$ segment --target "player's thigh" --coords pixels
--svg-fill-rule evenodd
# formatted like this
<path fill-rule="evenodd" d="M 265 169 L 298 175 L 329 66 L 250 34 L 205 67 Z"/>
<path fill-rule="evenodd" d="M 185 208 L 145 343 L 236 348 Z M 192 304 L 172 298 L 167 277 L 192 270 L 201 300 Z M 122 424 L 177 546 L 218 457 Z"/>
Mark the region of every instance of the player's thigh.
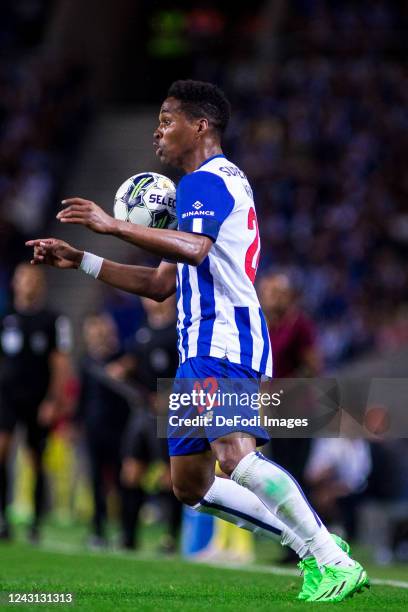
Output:
<path fill-rule="evenodd" d="M 256 449 L 256 441 L 255 437 L 247 433 L 239 432 L 234 432 L 216 439 L 211 442 L 211 448 L 219 463 L 221 469 L 226 475 L 230 476 L 233 471 L 240 461 L 247 455 Z"/>
<path fill-rule="evenodd" d="M 179 500 L 189 505 L 193 505 L 199 502 L 204 496 L 213 483 L 215 468 L 215 457 L 211 451 L 206 451 L 198 454 L 170 456 L 171 476 L 174 492 Z"/>

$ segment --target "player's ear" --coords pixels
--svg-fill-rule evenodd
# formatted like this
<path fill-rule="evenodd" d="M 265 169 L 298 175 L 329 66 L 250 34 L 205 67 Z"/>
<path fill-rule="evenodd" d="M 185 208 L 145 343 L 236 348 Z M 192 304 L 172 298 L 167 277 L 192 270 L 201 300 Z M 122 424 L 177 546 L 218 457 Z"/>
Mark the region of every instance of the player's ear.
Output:
<path fill-rule="evenodd" d="M 201 135 L 202 134 L 208 130 L 209 126 L 209 124 L 208 119 L 204 118 L 200 118 L 198 121 L 197 128 L 197 133 Z"/>

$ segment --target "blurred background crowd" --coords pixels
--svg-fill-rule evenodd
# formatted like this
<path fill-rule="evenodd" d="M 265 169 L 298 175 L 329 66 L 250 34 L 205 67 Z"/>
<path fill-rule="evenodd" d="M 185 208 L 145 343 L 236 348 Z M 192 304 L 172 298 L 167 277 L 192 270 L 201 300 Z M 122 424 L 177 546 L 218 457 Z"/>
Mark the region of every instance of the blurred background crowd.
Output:
<path fill-rule="evenodd" d="M 19 391 L 0 422 L 0 504 L 3 537 L 12 537 L 13 523 L 27 516 L 30 538 L 37 541 L 43 513 L 91 523 L 89 545 L 107 545 L 106 516 L 116 516 L 120 526 L 120 544 L 126 548 L 138 547 L 138 517 L 165 524 L 159 546 L 166 552 L 176 551 L 182 512 L 171 493 L 165 445 L 154 435 L 154 395 L 156 377 L 173 377 L 176 367 L 173 300 L 160 305 L 99 287 L 81 310 L 74 280 L 48 282 L 48 298 L 41 274 L 18 264 L 29 259 L 23 241 L 50 232 L 61 232 L 54 220 L 59 198 L 78 187 L 73 179 L 80 165 L 88 171 L 85 153 L 92 156 L 92 133 L 99 132 L 107 113 L 115 113 L 115 139 L 120 136 L 118 148 L 125 149 L 129 112 L 136 122 L 155 117 L 168 85 L 176 78 L 208 79 L 223 87 L 232 103 L 233 116 L 225 142 L 225 153 L 245 171 L 254 190 L 262 243 L 258 290 L 270 326 L 276 377 L 348 375 L 406 377 L 405 358 L 408 345 L 408 273 L 405 263 L 408 247 L 407 179 L 403 168 L 408 149 L 407 6 L 403 1 L 258 0 L 251 3 L 203 2 L 187 7 L 183 2 L 122 1 L 98 10 L 99 28 L 93 27 L 97 3 L 62 0 L 7 0 L 0 8 L 0 292 L 2 379 Z M 377 561 L 408 560 L 408 445 L 404 438 L 385 442 L 361 440 L 276 440 L 267 451 L 300 479 L 324 519 L 339 530 L 369 542 L 375 532 Z M 156 169 L 130 150 L 131 165 L 122 167 L 122 180 L 139 171 Z M 12 435 L 17 421 L 27 423 L 28 460 Z M 32 365 L 43 359 L 43 386 L 34 398 Z M 19 363 L 19 337 L 36 337 Z M 135 250 L 124 257 L 132 263 L 155 263 Z M 139 148 L 150 148 L 151 138 L 137 133 Z M 108 168 L 100 167 L 96 181 L 101 183 Z M 27 415 L 29 409 L 38 413 L 38 423 Z M 69 319 L 73 322 L 73 345 L 70 340 Z M 119 185 L 109 185 L 111 198 Z M 61 292 L 68 307 L 61 309 Z M 30 486 L 36 491 L 31 504 Z"/>

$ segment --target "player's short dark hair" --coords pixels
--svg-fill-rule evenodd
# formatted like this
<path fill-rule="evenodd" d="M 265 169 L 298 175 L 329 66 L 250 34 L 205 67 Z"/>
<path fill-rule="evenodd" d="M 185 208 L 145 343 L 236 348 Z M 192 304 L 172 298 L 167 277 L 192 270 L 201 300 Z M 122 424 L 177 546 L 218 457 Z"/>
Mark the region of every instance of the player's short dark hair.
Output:
<path fill-rule="evenodd" d="M 230 104 L 223 91 L 213 84 L 206 82 L 191 80 L 177 80 L 171 85 L 168 91 L 167 97 L 173 97 L 181 102 L 183 112 L 190 118 L 199 118 L 204 117 L 208 119 L 210 125 L 222 136 L 229 122 L 231 111 Z"/>

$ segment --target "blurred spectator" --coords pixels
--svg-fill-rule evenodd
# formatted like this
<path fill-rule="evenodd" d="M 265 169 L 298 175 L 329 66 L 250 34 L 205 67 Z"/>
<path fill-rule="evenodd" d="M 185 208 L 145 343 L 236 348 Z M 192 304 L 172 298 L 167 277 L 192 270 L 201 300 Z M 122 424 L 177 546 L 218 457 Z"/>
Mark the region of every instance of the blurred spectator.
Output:
<path fill-rule="evenodd" d="M 156 409 L 156 395 L 159 379 L 170 379 L 174 378 L 178 363 L 175 311 L 175 300 L 173 296 L 161 303 L 145 298 L 141 300 L 146 316 L 145 321 L 136 333 L 128 348 L 128 352 L 120 359 L 108 366 L 107 372 L 117 380 L 131 380 L 137 384 L 143 398 L 129 424 L 124 438 L 123 451 L 122 481 L 125 486 L 134 490 L 133 500 L 140 500 L 129 507 L 129 537 L 128 546 L 133 547 L 137 542 L 138 515 L 143 499 L 142 481 L 150 464 L 159 461 L 163 467 L 158 483 L 159 495 L 162 508 L 163 519 L 166 525 L 167 532 L 161 544 L 163 552 L 174 552 L 181 519 L 181 505 L 172 493 L 167 442 L 166 438 L 157 438 Z"/>
<path fill-rule="evenodd" d="M 75 419 L 76 423 L 84 427 L 85 442 L 90 464 L 90 472 L 94 507 L 92 529 L 91 546 L 99 547 L 106 545 L 107 498 L 110 484 L 121 497 L 121 518 L 123 542 L 126 542 L 126 523 L 124 493 L 120 480 L 121 460 L 121 441 L 130 412 L 129 404 L 117 388 L 113 388 L 105 372 L 105 366 L 119 357 L 119 341 L 116 327 L 111 317 L 105 314 L 95 314 L 87 317 L 84 322 L 84 335 L 86 350 L 80 369 L 80 392 Z"/>
<path fill-rule="evenodd" d="M 302 311 L 299 307 L 295 291 L 288 276 L 284 274 L 270 273 L 261 277 L 258 286 L 258 290 L 260 301 L 267 320 L 273 355 L 273 373 L 275 379 L 284 378 L 302 378 L 318 376 L 322 367 L 320 354 L 316 344 L 314 323 Z M 270 443 L 272 456 L 276 462 L 288 469 L 303 485 L 303 474 L 310 447 L 310 440 L 306 438 L 295 439 L 274 438 Z"/>
<path fill-rule="evenodd" d="M 0 178 L 0 212 L 7 211 L 7 218 L 26 236 L 36 233 L 45 225 L 51 212 L 51 203 L 57 192 L 58 186 L 66 177 L 66 164 L 79 140 L 81 133 L 81 128 L 89 117 L 89 101 L 85 87 L 87 76 L 86 70 L 81 66 L 67 62 L 56 63 L 49 60 L 39 58 L 17 62 L 13 70 L 11 65 L 0 63 L 0 133 L 1 137 L 0 152 L 1 169 Z"/>
<path fill-rule="evenodd" d="M 102 287 L 103 305 L 103 310 L 111 316 L 115 323 L 118 331 L 120 344 L 121 348 L 127 347 L 128 342 L 132 339 L 139 328 L 143 319 L 143 309 L 139 297 L 129 293 L 109 287 Z"/>
<path fill-rule="evenodd" d="M 372 462 L 372 471 L 369 478 L 366 499 L 361 512 L 361 524 L 364 540 L 374 548 L 374 555 L 375 561 L 381 564 L 387 564 L 395 560 L 408 562 L 408 441 L 403 438 L 394 440 L 378 441 L 370 443 Z"/>
<path fill-rule="evenodd" d="M 305 468 L 305 477 L 309 487 L 312 502 L 318 513 L 326 524 L 336 531 L 345 531 L 347 538 L 356 538 L 356 508 L 360 504 L 367 486 L 367 481 L 371 472 L 372 464 L 369 444 L 366 440 L 358 439 L 337 439 L 331 438 L 313 440 L 310 456 Z"/>
<path fill-rule="evenodd" d="M 302 378 L 318 376 L 322 368 L 320 352 L 317 347 L 315 327 L 311 319 L 304 314 L 298 304 L 297 296 L 288 275 L 281 273 L 270 273 L 262 276 L 258 284 L 259 299 L 267 320 L 273 355 L 273 374 L 275 379 L 284 378 Z M 310 450 L 311 440 L 307 438 L 292 439 L 280 438 L 273 438 L 264 450 L 269 455 L 280 465 L 287 469 L 301 484 L 305 490 L 304 469 Z M 290 551 L 285 554 L 284 561 L 293 561 L 295 558 Z"/>
<path fill-rule="evenodd" d="M 257 62 L 234 46 L 232 28 L 226 30 L 231 36 L 223 80 L 233 100 L 234 116 L 226 145 L 232 158 L 247 172 L 254 189 L 262 241 L 262 266 L 289 270 L 301 288 L 303 303 L 318 324 L 318 341 L 327 367 L 332 368 L 382 342 L 382 325 L 390 329 L 390 323 L 400 303 L 408 300 L 408 273 L 405 263 L 408 241 L 405 207 L 407 188 L 403 161 L 408 153 L 408 115 L 406 111 L 408 76 L 405 65 L 406 45 L 406 9 L 403 2 L 299 2 L 288 4 L 288 15 L 282 25 L 277 62 Z"/>
<path fill-rule="evenodd" d="M 25 264 L 21 264 L 16 268 L 13 278 L 14 304 L 12 308 L 0 321 L 0 523 L 0 537 L 5 538 L 11 537 L 6 513 L 7 497 L 8 493 L 7 462 L 10 454 L 13 434 L 17 424 L 24 427 L 29 456 L 35 478 L 34 493 L 34 513 L 29 533 L 31 540 L 38 540 L 40 522 L 44 509 L 45 480 L 43 466 L 43 456 L 48 435 L 64 405 L 65 384 L 70 374 L 68 355 L 71 345 L 70 325 L 67 319 L 46 309 L 45 305 L 46 291 L 43 269 Z"/>
<path fill-rule="evenodd" d="M 258 293 L 262 307 L 267 319 L 269 332 L 273 351 L 274 365 L 274 378 L 293 377 L 313 377 L 318 375 L 322 368 L 321 357 L 316 344 L 316 332 L 314 323 L 299 307 L 295 290 L 288 275 L 281 273 L 264 274 L 260 279 L 258 285 Z"/>
<path fill-rule="evenodd" d="M 24 238 L 43 231 L 54 209 L 52 204 L 65 180 L 72 155 L 81 138 L 90 116 L 90 101 L 87 70 L 82 64 L 62 59 L 56 60 L 47 55 L 44 40 L 46 28 L 56 4 L 50 0 L 18 1 L 8 1 L 2 3 L 0 10 L 0 120 L 0 250 L 0 315 L 4 313 L 9 282 L 15 264 L 24 259 Z"/>

